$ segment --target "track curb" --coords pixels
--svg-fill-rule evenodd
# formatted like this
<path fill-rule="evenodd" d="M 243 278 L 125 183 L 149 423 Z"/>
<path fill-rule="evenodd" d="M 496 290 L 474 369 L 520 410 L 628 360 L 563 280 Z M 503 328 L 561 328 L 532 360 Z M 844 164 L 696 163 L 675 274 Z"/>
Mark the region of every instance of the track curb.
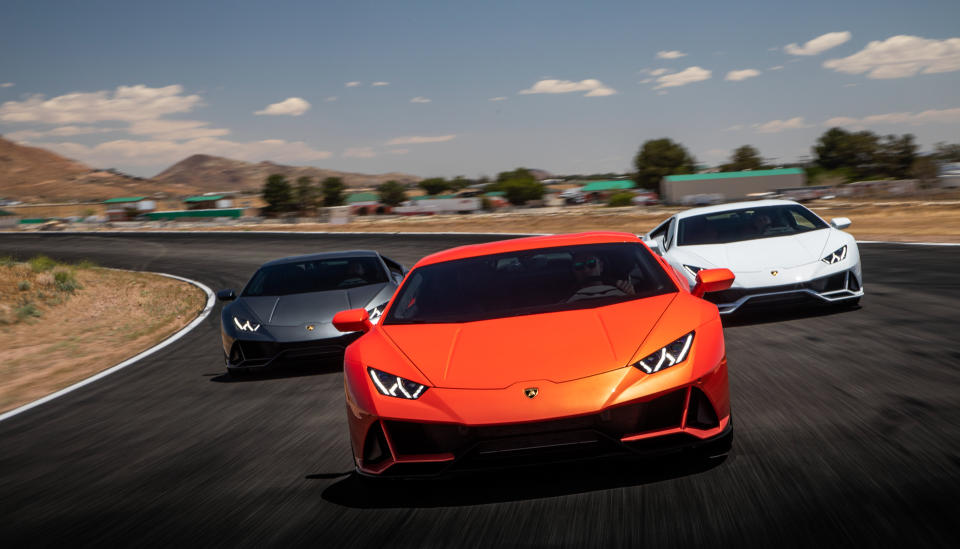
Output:
<path fill-rule="evenodd" d="M 201 289 L 207 295 L 207 301 L 204 308 L 198 316 L 186 326 L 159 343 L 122 362 L 62 389 L 16 408 L 0 414 L 0 422 L 4 421 L 83 387 L 127 367 L 175 342 L 191 331 L 208 317 L 212 311 L 216 300 L 213 291 L 205 285 L 197 281 L 171 274 L 146 271 L 128 271 L 159 275 L 189 283 Z M 114 270 L 127 270 L 125 269 L 110 269 Z"/>

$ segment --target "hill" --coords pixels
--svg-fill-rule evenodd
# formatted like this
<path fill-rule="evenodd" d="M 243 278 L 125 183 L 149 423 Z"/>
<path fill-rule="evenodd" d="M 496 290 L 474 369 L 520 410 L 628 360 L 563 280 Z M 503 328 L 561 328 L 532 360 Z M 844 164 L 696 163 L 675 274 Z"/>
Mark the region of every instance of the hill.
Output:
<path fill-rule="evenodd" d="M 173 195 L 188 194 L 192 191 L 186 187 L 174 184 L 162 184 L 146 179 L 126 175 L 118 172 L 94 169 L 80 162 L 66 158 L 45 149 L 21 145 L 0 137 L 0 197 L 28 202 L 99 201 L 110 197 L 153 194 L 159 192 Z"/>
<path fill-rule="evenodd" d="M 152 178 L 161 184 L 181 184 L 189 186 L 199 192 L 224 191 L 253 191 L 261 188 L 265 179 L 272 174 L 282 174 L 292 182 L 303 176 L 309 177 L 316 183 L 328 177 L 340 177 L 348 187 L 372 187 L 393 179 L 403 183 L 416 183 L 422 179 L 414 175 L 399 173 L 391 173 L 371 175 L 323 169 L 314 167 L 282 165 L 267 161 L 256 163 L 247 162 L 209 155 L 198 154 L 189 157 L 173 165 Z"/>

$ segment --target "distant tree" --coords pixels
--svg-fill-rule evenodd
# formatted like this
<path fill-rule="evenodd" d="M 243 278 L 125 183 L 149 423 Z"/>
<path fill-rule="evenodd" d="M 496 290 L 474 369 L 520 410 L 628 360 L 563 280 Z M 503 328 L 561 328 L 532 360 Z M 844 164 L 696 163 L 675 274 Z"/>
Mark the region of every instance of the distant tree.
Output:
<path fill-rule="evenodd" d="M 614 207 L 632 206 L 633 204 L 634 193 L 627 191 L 623 191 L 612 194 L 609 198 L 607 206 Z"/>
<path fill-rule="evenodd" d="M 532 173 L 527 168 L 519 167 L 512 171 L 499 172 L 496 179 L 496 182 L 501 183 L 510 180 L 527 180 L 536 181 L 536 179 Z"/>
<path fill-rule="evenodd" d="M 734 150 L 730 157 L 729 162 L 721 166 L 721 171 L 726 172 L 763 169 L 766 168 L 758 150 L 750 145 L 744 145 Z"/>
<path fill-rule="evenodd" d="M 935 144 L 934 151 L 934 155 L 935 159 L 944 162 L 960 162 L 960 143 L 954 144 L 949 144 L 945 142 L 939 142 Z"/>
<path fill-rule="evenodd" d="M 377 190 L 379 194 L 379 201 L 384 204 L 394 207 L 397 206 L 407 200 L 407 196 L 405 191 L 405 187 L 399 182 L 391 180 L 384 183 L 378 186 Z"/>
<path fill-rule="evenodd" d="M 886 135 L 878 145 L 877 155 L 874 163 L 877 175 L 899 179 L 908 178 L 917 156 L 918 147 L 915 143 L 913 134 L 905 134 L 900 136 L 892 135 Z"/>
<path fill-rule="evenodd" d="M 841 128 L 833 127 L 822 134 L 813 149 L 816 164 L 826 170 L 848 169 L 854 177 L 868 177 L 877 173 L 876 164 L 879 142 L 879 137 L 869 131 L 849 132 Z"/>
<path fill-rule="evenodd" d="M 339 177 L 329 177 L 324 179 L 321 185 L 321 192 L 323 196 L 323 205 L 329 207 L 343 205 L 345 200 L 344 193 L 346 186 Z"/>
<path fill-rule="evenodd" d="M 430 178 L 420 181 L 418 185 L 429 195 L 438 195 L 450 189 L 451 187 L 449 182 L 443 178 L 435 177 L 434 178 Z"/>
<path fill-rule="evenodd" d="M 542 198 L 545 192 L 545 186 L 531 178 L 528 179 L 518 178 L 508 180 L 499 184 L 499 189 L 505 193 L 505 197 L 511 204 L 518 205 L 522 205 L 531 200 L 538 200 Z"/>
<path fill-rule="evenodd" d="M 657 189 L 662 178 L 669 175 L 694 173 L 695 160 L 681 144 L 673 142 L 669 137 L 647 141 L 642 145 L 634 160 L 636 170 L 635 181 L 641 188 Z"/>
<path fill-rule="evenodd" d="M 455 191 L 459 191 L 474 183 L 472 180 L 466 178 L 465 176 L 459 175 L 449 181 L 450 188 Z"/>
<path fill-rule="evenodd" d="M 267 205 L 264 209 L 265 213 L 273 215 L 293 210 L 295 203 L 293 190 L 289 182 L 282 174 L 273 174 L 267 177 L 262 192 L 262 196 Z"/>
<path fill-rule="evenodd" d="M 926 188 L 932 187 L 936 183 L 939 173 L 939 169 L 936 154 L 930 155 L 917 157 L 912 164 L 910 171 L 910 177 L 919 181 L 921 187 Z"/>
<path fill-rule="evenodd" d="M 311 178 L 306 176 L 300 176 L 296 182 L 296 199 L 298 207 L 301 212 L 306 212 L 313 209 L 317 206 L 318 193 L 318 189 L 314 186 Z"/>

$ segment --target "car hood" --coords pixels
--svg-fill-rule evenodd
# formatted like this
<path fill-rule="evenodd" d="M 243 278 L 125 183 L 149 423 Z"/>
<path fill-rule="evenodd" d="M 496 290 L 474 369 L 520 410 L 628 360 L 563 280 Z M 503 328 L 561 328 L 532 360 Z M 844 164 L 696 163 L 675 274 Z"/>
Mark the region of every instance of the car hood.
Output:
<path fill-rule="evenodd" d="M 337 312 L 350 309 L 378 305 L 370 303 L 380 294 L 384 293 L 383 301 L 389 300 L 391 293 L 387 287 L 389 283 L 382 283 L 341 290 L 334 290 L 281 296 L 243 297 L 237 301 L 253 313 L 262 324 L 276 326 L 295 326 L 308 322 L 329 323 Z"/>
<path fill-rule="evenodd" d="M 774 268 L 789 268 L 816 262 L 825 254 L 824 249 L 832 232 L 828 229 L 787 236 L 766 238 L 722 244 L 687 246 L 677 246 L 678 259 L 683 263 L 705 268 L 723 267 L 728 268 L 734 272 L 756 272 Z"/>
<path fill-rule="evenodd" d="M 500 389 L 522 381 L 547 380 L 558 383 L 594 375 L 626 366 L 677 294 L 673 293 L 597 308 L 504 318 L 456 324 L 382 325 L 382 330 L 416 366 L 434 386 L 448 388 L 481 389 Z"/>

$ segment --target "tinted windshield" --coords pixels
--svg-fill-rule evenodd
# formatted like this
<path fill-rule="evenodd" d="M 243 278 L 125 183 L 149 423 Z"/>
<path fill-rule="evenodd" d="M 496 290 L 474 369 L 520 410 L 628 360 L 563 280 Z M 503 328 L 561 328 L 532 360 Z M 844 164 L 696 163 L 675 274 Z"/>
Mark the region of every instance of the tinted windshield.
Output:
<path fill-rule="evenodd" d="M 302 261 L 265 266 L 256 272 L 241 295 L 250 297 L 265 296 L 275 296 L 353 288 L 359 286 L 387 282 L 387 275 L 377 257 L 358 257 Z"/>
<path fill-rule="evenodd" d="M 397 295 L 385 324 L 467 322 L 501 317 L 597 307 L 676 291 L 676 286 L 645 247 L 637 243 L 614 243 L 537 249 L 483 256 L 429 265 L 413 270 Z"/>
<path fill-rule="evenodd" d="M 827 228 L 827 224 L 807 209 L 799 205 L 778 205 L 719 212 L 684 218 L 680 222 L 677 242 L 678 246 L 714 244 L 790 235 Z"/>

